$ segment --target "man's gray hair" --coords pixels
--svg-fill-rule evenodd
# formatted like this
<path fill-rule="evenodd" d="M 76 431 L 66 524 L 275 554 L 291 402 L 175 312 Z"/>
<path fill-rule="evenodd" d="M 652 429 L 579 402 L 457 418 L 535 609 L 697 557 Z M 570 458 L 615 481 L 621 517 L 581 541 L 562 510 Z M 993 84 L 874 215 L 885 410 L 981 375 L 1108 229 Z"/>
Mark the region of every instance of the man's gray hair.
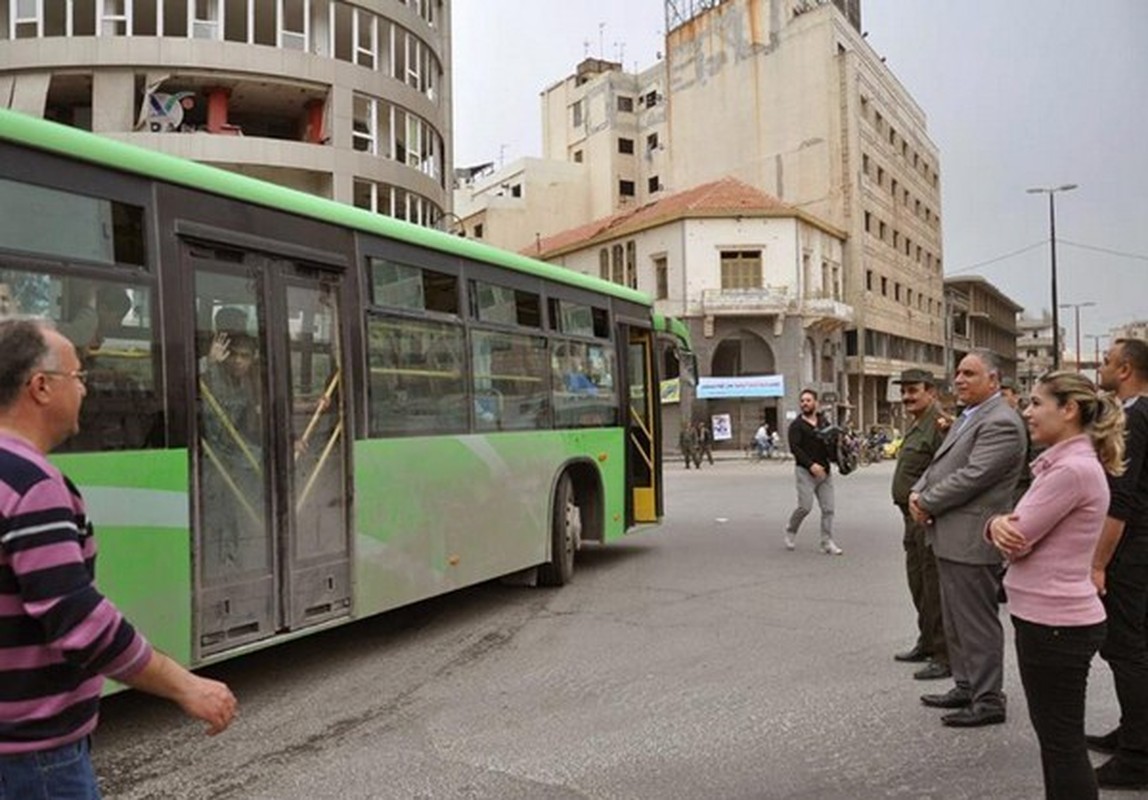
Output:
<path fill-rule="evenodd" d="M 1002 375 L 1002 363 L 1000 357 L 994 352 L 985 348 L 973 348 L 968 354 L 976 357 L 983 363 L 991 377 L 994 372 L 998 381 L 999 381 Z"/>

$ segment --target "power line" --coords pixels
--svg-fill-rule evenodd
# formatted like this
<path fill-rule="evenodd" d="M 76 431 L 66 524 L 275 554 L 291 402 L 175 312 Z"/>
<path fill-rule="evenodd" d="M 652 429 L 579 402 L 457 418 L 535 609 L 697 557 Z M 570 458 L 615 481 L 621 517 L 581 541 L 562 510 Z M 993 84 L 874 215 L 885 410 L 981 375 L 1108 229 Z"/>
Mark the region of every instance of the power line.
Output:
<path fill-rule="evenodd" d="M 947 272 L 946 275 L 956 275 L 973 270 L 1001 261 L 1011 258 L 1029 251 L 1048 243 L 1046 238 L 1030 245 L 1012 252 L 966 267 Z"/>
<path fill-rule="evenodd" d="M 1062 239 L 1058 239 L 1059 243 L 1083 249 L 1129 258 L 1148 261 L 1148 255 L 1132 253 L 1114 250 L 1106 248 L 1077 243 Z"/>
<path fill-rule="evenodd" d="M 1028 246 L 985 261 L 955 270 L 946 272 L 946 276 L 957 275 L 1012 258 L 1046 244 L 1049 239 L 1044 239 Z M 1122 257 L 1148 261 L 1148 255 L 1119 251 L 1112 249 L 1078 243 L 1058 238 L 1057 242 L 1064 245 L 1107 254 Z"/>

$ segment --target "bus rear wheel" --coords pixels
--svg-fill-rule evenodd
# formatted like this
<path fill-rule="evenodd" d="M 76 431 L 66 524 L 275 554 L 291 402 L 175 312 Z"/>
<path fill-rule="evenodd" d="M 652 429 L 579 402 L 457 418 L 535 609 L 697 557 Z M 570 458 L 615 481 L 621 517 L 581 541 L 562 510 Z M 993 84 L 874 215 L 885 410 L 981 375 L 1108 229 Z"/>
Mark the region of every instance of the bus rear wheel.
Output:
<path fill-rule="evenodd" d="M 573 574 L 575 553 L 579 546 L 582 530 L 582 510 L 578 504 L 572 480 L 568 473 L 563 473 L 556 487 L 552 516 L 551 533 L 551 559 L 539 568 L 539 583 L 546 586 L 562 586 L 569 582 Z"/>

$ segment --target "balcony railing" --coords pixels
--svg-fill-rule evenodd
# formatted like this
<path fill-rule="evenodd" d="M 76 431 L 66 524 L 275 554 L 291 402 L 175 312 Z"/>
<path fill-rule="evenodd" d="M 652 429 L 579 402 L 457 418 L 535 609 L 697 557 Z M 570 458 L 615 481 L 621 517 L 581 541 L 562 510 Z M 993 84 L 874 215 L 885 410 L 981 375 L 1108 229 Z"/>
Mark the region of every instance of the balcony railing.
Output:
<path fill-rule="evenodd" d="M 763 288 L 731 289 L 704 289 L 702 293 L 702 313 L 708 316 L 753 315 L 774 315 L 797 312 L 797 300 L 784 289 L 765 287 Z"/>

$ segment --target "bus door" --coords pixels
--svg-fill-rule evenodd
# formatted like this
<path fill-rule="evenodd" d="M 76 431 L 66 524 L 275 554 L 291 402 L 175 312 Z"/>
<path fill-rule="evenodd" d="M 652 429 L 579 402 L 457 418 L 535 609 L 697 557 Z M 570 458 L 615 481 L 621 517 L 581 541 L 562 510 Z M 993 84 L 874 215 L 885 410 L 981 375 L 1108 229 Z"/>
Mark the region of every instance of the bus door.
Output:
<path fill-rule="evenodd" d="M 625 326 L 628 345 L 627 362 L 627 387 L 628 408 L 626 425 L 627 445 L 627 483 L 630 494 L 627 504 L 630 508 L 632 523 L 657 522 L 662 511 L 658 446 L 660 441 L 658 408 L 654 405 L 661 400 L 657 387 L 653 386 L 654 333 L 650 330 Z"/>
<path fill-rule="evenodd" d="M 184 243 L 184 253 L 194 277 L 195 380 L 195 613 L 198 655 L 204 656 L 350 613 L 350 582 L 345 401 L 339 301 L 341 275 L 262 255 Z"/>

